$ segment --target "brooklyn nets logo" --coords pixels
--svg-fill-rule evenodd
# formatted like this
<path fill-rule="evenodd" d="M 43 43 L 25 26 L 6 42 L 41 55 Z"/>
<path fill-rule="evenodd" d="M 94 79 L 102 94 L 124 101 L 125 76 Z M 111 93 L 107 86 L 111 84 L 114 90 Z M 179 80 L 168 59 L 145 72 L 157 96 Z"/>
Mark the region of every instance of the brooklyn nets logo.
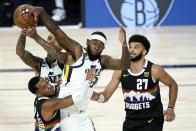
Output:
<path fill-rule="evenodd" d="M 175 0 L 105 0 L 105 3 L 110 13 L 118 24 L 121 25 L 121 24 L 128 27 L 136 27 L 134 26 L 147 27 L 158 26 L 162 24 L 169 13 L 173 5 L 174 1 Z"/>

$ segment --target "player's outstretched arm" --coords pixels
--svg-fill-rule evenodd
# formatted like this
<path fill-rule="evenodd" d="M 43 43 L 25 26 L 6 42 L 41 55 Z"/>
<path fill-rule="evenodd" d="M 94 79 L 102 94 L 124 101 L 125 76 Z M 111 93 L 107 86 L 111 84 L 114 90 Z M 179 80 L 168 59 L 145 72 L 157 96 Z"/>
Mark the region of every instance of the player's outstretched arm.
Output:
<path fill-rule="evenodd" d="M 154 80 L 158 80 L 169 87 L 169 100 L 168 107 L 166 111 L 164 111 L 164 114 L 166 121 L 173 121 L 175 118 L 175 114 L 174 109 L 177 97 L 178 91 L 178 86 L 176 82 L 163 68 L 158 65 L 153 65 L 152 68 L 152 72 Z"/>
<path fill-rule="evenodd" d="M 118 87 L 120 82 L 121 72 L 120 70 L 116 70 L 118 71 L 114 71 L 112 77 L 111 81 L 109 82 L 104 91 L 100 93 L 94 92 L 93 93 L 92 98 L 91 96 L 91 100 L 96 101 L 100 103 L 107 102 L 113 94 Z"/>
<path fill-rule="evenodd" d="M 119 41 L 121 42 L 122 46 L 122 52 L 121 61 L 121 65 L 122 69 L 126 69 L 129 68 L 130 64 L 130 59 L 129 55 L 128 46 L 126 40 L 126 32 L 123 26 L 120 26 L 119 37 Z"/>
<path fill-rule="evenodd" d="M 48 54 L 49 54 L 54 58 L 56 59 L 63 64 L 65 64 L 67 59 L 67 53 L 60 52 L 60 51 L 55 48 L 51 45 L 46 42 L 48 41 L 45 41 L 42 37 L 38 35 L 35 27 L 31 27 L 33 28 L 23 29 L 23 34 L 32 38 L 48 52 Z"/>
<path fill-rule="evenodd" d="M 65 108 L 74 104 L 80 103 L 85 97 L 87 95 L 90 83 L 88 82 L 92 82 L 96 74 L 95 72 L 95 68 L 92 68 L 88 73 L 87 71 L 86 81 L 84 81 L 80 83 L 75 85 L 75 86 L 79 87 L 78 88 L 77 92 L 74 93 L 70 96 L 68 96 L 64 98 L 56 98 L 50 99 L 44 102 L 42 106 L 42 115 L 45 121 L 50 120 L 53 116 L 55 111 L 59 109 Z M 74 87 L 74 84 L 73 85 Z"/>
<path fill-rule="evenodd" d="M 32 55 L 29 51 L 25 50 L 26 41 L 26 37 L 21 31 L 21 33 L 18 39 L 16 47 L 16 53 L 22 60 L 22 61 L 33 69 L 35 70 L 35 74 L 38 75 L 39 75 L 40 66 L 39 68 L 39 66 L 42 59 L 36 56 Z"/>
<path fill-rule="evenodd" d="M 121 26 L 119 32 L 119 41 L 121 42 L 122 48 L 122 52 L 121 59 L 115 59 L 110 56 L 106 55 L 102 56 L 101 58 L 103 65 L 105 69 L 111 69 L 116 70 L 125 69 L 129 68 L 130 63 L 128 47 L 127 46 L 126 37 L 126 33 L 125 29 Z"/>
<path fill-rule="evenodd" d="M 47 28 L 55 37 L 57 41 L 61 46 L 63 48 L 67 51 L 71 52 L 76 58 L 76 60 L 79 59 L 82 54 L 82 50 L 81 46 L 78 42 L 74 41 L 65 34 L 60 28 L 52 19 L 44 9 L 45 8 L 40 7 L 36 7 L 34 6 L 30 7 L 26 6 L 28 7 L 23 7 L 23 9 L 29 9 L 29 12 L 34 15 L 36 20 L 38 20 L 38 17 L 40 17 L 42 22 Z"/>

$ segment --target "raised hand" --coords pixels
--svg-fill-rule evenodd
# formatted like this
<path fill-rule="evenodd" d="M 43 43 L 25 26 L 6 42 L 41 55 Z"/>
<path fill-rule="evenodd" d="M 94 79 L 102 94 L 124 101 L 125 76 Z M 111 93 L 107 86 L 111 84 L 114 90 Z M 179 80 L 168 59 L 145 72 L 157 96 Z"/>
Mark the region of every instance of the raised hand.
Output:
<path fill-rule="evenodd" d="M 86 78 L 86 80 L 90 80 L 88 81 L 93 82 L 94 78 L 96 74 L 95 71 L 97 70 L 95 68 L 91 68 L 87 73 Z"/>
<path fill-rule="evenodd" d="M 43 10 L 43 8 L 41 7 L 37 7 L 29 5 L 25 5 L 21 8 L 22 12 L 27 13 L 28 11 L 31 16 L 31 13 L 34 17 L 35 21 L 38 21 L 38 18 L 41 13 Z"/>
<path fill-rule="evenodd" d="M 58 79 L 58 84 L 57 85 L 60 90 L 60 86 L 62 83 L 62 78 L 60 76 Z"/>
<path fill-rule="evenodd" d="M 120 41 L 122 45 L 126 44 L 126 32 L 124 28 L 122 27 L 124 26 L 120 26 L 119 35 L 119 41 Z"/>
<path fill-rule="evenodd" d="M 30 27 L 32 28 L 23 28 L 22 30 L 22 34 L 26 36 L 28 36 L 32 38 L 35 38 L 37 36 L 37 32 L 35 27 Z"/>

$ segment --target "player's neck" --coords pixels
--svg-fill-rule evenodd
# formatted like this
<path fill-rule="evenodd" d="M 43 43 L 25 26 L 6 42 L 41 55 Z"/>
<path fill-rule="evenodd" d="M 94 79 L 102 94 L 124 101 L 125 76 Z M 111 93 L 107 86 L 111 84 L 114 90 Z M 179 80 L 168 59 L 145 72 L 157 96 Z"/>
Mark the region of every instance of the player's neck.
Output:
<path fill-rule="evenodd" d="M 133 61 L 135 62 L 131 61 L 131 63 L 130 68 L 131 72 L 136 73 L 142 72 L 141 71 L 144 67 L 146 60 L 143 58 L 137 61 Z"/>
<path fill-rule="evenodd" d="M 52 64 L 53 62 L 54 64 L 55 59 L 54 59 L 48 55 L 47 54 L 46 60 L 48 65 L 51 66 Z"/>

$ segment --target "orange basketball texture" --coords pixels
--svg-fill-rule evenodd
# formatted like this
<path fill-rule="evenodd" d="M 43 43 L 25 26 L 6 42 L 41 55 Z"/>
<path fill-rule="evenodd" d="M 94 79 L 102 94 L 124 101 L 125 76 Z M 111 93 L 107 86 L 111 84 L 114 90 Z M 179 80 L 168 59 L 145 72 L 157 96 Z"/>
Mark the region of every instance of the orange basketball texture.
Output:
<path fill-rule="evenodd" d="M 20 6 L 15 10 L 13 18 L 14 19 L 14 23 L 19 27 L 22 28 L 35 27 L 37 23 L 34 19 L 34 15 L 30 14 L 31 13 L 24 11 L 26 10 L 21 10 L 21 8 L 23 8 L 25 6 L 30 6 L 32 5 L 24 4 Z"/>

